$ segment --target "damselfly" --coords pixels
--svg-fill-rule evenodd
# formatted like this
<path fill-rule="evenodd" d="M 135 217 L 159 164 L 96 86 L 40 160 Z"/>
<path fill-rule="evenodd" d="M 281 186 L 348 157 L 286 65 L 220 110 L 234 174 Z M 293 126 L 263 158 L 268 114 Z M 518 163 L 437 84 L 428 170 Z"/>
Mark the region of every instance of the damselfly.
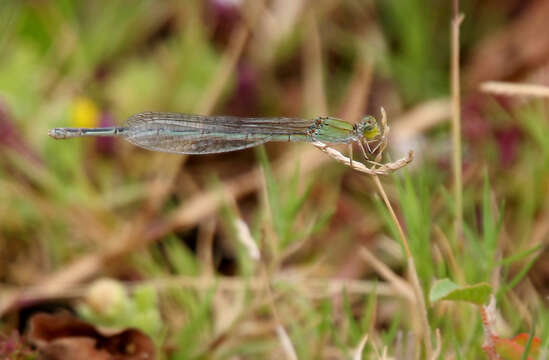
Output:
<path fill-rule="evenodd" d="M 49 135 L 56 139 L 61 139 L 84 136 L 119 136 L 136 145 L 149 150 L 183 154 L 208 154 L 232 151 L 252 147 L 271 141 L 286 142 L 319 142 L 331 144 L 349 144 L 358 143 L 367 159 L 367 148 L 369 153 L 374 153 L 384 137 L 374 116 L 365 116 L 358 124 L 352 124 L 333 117 L 318 117 L 311 119 L 277 117 L 249 118 L 230 116 L 208 116 L 176 113 L 154 112 L 144 112 L 131 116 L 122 127 L 88 128 L 54 128 L 49 131 Z M 377 147 L 371 148 L 371 142 L 377 143 Z"/>

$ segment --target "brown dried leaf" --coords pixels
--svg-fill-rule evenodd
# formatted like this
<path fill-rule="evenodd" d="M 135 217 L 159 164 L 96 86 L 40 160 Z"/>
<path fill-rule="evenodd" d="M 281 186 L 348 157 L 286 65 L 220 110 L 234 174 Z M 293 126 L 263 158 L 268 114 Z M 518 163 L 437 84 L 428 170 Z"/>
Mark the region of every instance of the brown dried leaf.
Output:
<path fill-rule="evenodd" d="M 155 358 L 154 351 L 154 345 L 151 339 L 139 330 L 135 329 L 116 330 L 108 329 L 99 329 L 67 313 L 57 314 L 38 314 L 33 316 L 30 321 L 30 329 L 27 335 L 28 341 L 35 345 L 45 359 L 52 360 L 62 359 L 69 360 L 87 359 L 92 360 L 151 360 Z"/>

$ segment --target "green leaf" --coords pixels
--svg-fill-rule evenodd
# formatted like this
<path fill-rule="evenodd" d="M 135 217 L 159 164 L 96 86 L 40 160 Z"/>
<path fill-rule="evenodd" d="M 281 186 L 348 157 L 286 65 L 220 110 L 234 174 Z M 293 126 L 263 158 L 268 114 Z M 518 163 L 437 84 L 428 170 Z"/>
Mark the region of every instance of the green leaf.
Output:
<path fill-rule="evenodd" d="M 539 255 L 539 253 L 529 261 L 520 271 L 517 275 L 516 275 L 504 286 L 501 287 L 498 293 L 504 293 L 509 290 L 513 289 L 527 274 L 531 268 L 535 263 Z"/>
<path fill-rule="evenodd" d="M 483 304 L 487 302 L 492 291 L 492 289 L 490 285 L 486 283 L 481 283 L 473 285 L 464 286 L 460 286 L 448 279 L 443 279 L 435 282 L 430 292 L 429 298 L 432 303 L 442 300 L 459 301 L 464 301 L 473 303 L 479 305 Z"/>
<path fill-rule="evenodd" d="M 522 260 L 532 254 L 543 248 L 544 248 L 544 244 L 540 242 L 540 244 L 534 246 L 526 250 L 522 251 L 521 251 L 503 259 L 498 263 L 501 265 L 509 265 Z"/>

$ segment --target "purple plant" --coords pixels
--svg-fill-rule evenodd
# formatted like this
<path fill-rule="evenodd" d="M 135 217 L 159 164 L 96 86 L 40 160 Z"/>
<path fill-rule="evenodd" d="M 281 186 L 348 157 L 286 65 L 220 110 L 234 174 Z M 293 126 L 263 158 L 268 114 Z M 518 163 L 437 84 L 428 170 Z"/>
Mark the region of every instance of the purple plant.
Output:
<path fill-rule="evenodd" d="M 520 131 L 516 126 L 512 126 L 505 128 L 499 129 L 495 131 L 495 137 L 498 145 L 501 165 L 504 167 L 507 167 L 513 164 L 517 157 L 519 149 L 520 142 L 522 135 Z"/>

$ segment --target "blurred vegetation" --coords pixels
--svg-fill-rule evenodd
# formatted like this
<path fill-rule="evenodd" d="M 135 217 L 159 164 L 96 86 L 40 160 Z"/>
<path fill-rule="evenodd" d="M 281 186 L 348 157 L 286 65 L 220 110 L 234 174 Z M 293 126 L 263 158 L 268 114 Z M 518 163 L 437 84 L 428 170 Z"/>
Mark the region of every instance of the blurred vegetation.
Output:
<path fill-rule="evenodd" d="M 300 116 L 335 115 L 355 122 L 365 113 L 378 115 L 380 105 L 386 109 L 396 140 L 389 145 L 392 159 L 413 148 L 417 156 L 410 167 L 382 180 L 405 230 L 425 295 L 438 279 L 449 278 L 458 285 L 490 283 L 497 300 L 499 335 L 506 338 L 533 331 L 546 355 L 549 344 L 548 267 L 549 126 L 547 100 L 478 93 L 479 83 L 487 79 L 548 84 L 549 49 L 528 52 L 535 39 L 518 37 L 536 24 L 529 16 L 549 9 L 542 1 L 462 1 L 462 114 L 464 153 L 464 234 L 454 236 L 449 110 L 429 120 L 412 116 L 415 108 L 436 112 L 434 100 L 448 99 L 451 2 L 431 0 L 398 1 L 324 0 L 309 2 L 298 0 L 245 1 L 241 0 L 132 1 L 10 0 L 0 2 L 0 310 L 0 332 L 25 329 L 28 313 L 68 307 L 93 324 L 118 328 L 138 327 L 154 340 L 159 359 L 221 358 L 281 358 L 289 355 L 281 344 L 279 326 L 285 329 L 299 359 L 349 359 L 367 332 L 364 358 L 382 358 L 383 348 L 394 358 L 411 359 L 424 354 L 416 305 L 360 255 L 365 247 L 406 282 L 407 267 L 398 232 L 371 179 L 340 165 L 306 144 L 268 144 L 264 148 L 217 155 L 189 156 L 153 153 L 110 138 L 55 141 L 47 136 L 48 128 L 113 126 L 134 113 L 148 110 L 257 116 Z M 479 308 L 467 303 L 427 303 L 429 327 L 441 329 L 441 358 L 482 359 L 483 331 Z M 505 69 L 482 51 L 517 37 L 510 53 L 491 55 L 510 58 Z M 13 295 L 29 289 L 54 289 L 53 295 L 12 306 Z M 115 278 L 103 289 L 113 302 L 95 306 L 92 279 Z"/>

